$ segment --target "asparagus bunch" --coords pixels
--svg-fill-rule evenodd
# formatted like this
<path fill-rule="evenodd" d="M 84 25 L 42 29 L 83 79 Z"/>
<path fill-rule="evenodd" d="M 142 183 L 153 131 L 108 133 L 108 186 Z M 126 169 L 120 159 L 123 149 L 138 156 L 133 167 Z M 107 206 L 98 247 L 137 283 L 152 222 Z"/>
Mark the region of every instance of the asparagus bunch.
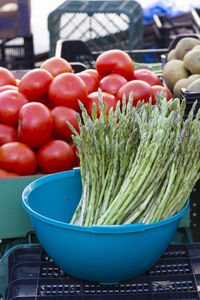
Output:
<path fill-rule="evenodd" d="M 151 102 L 147 103 L 140 102 L 133 108 L 133 95 L 131 94 L 127 103 L 124 97 L 122 107 L 118 101 L 115 112 L 111 109 L 107 117 L 106 112 L 106 105 L 102 100 L 102 94 L 99 89 L 100 118 L 97 118 L 96 105 L 93 106 L 92 119 L 88 116 L 87 112 L 81 102 L 82 118 L 78 118 L 80 133 L 76 132 L 69 124 L 74 134 L 73 139 L 79 152 L 81 176 L 83 189 L 80 202 L 71 220 L 71 224 L 90 226 L 94 224 L 103 225 L 128 224 L 138 222 L 149 223 L 158 221 L 169 217 L 180 211 L 184 206 L 196 182 L 200 176 L 200 110 L 194 119 L 195 102 L 186 121 L 184 115 L 186 100 L 181 101 L 177 98 L 167 102 L 164 94 L 158 95 L 157 104 L 154 108 Z"/>

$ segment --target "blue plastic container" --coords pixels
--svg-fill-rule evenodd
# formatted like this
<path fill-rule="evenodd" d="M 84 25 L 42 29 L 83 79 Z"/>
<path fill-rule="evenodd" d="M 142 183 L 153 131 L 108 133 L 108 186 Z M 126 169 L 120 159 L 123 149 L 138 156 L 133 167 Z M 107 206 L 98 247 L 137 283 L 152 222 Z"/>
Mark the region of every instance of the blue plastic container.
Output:
<path fill-rule="evenodd" d="M 80 169 L 53 174 L 43 177 L 33 182 L 27 186 L 23 192 L 22 201 L 24 207 L 30 215 L 33 227 L 41 244 L 49 255 L 62 270 L 72 276 L 82 279 L 100 282 L 103 284 L 111 284 L 130 279 L 138 276 L 142 274 L 152 266 L 164 252 L 169 244 L 178 226 L 180 219 L 189 207 L 189 201 L 183 210 L 179 213 L 168 219 L 148 225 L 141 224 L 83 227 L 69 224 L 70 221 L 80 199 L 82 189 Z"/>

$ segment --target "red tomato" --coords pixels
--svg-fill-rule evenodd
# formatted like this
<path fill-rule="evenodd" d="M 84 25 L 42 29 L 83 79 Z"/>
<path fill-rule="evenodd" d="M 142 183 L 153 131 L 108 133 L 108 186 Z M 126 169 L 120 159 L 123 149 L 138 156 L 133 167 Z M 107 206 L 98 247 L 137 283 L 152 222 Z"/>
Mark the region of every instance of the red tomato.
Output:
<path fill-rule="evenodd" d="M 28 103 L 28 101 L 26 97 L 22 94 L 17 91 L 13 90 L 8 90 L 1 93 L 0 94 L 0 122 L 11 126 L 17 127 L 18 123 L 19 111 L 24 104 Z"/>
<path fill-rule="evenodd" d="M 110 74 L 101 79 L 99 86 L 100 87 L 102 91 L 115 95 L 117 95 L 116 94 L 120 87 L 124 85 L 127 81 L 124 77 L 118 74 Z"/>
<path fill-rule="evenodd" d="M 40 67 L 41 68 L 46 70 L 52 74 L 53 76 L 54 77 L 62 73 L 68 72 L 72 73 L 72 68 L 69 62 L 63 58 L 59 57 L 52 57 L 44 61 Z"/>
<path fill-rule="evenodd" d="M 2 86 L 0 88 L 0 93 L 4 91 L 10 90 L 14 90 L 18 91 L 18 87 L 13 85 L 8 85 L 10 84 Z"/>
<path fill-rule="evenodd" d="M 142 80 L 150 84 L 151 86 L 156 85 L 162 85 L 162 84 L 159 77 L 158 77 L 156 73 L 148 69 L 142 68 L 140 69 L 135 70 L 134 75 L 134 79 L 138 80 Z"/>
<path fill-rule="evenodd" d="M 126 52 L 122 50 L 113 49 L 104 52 L 97 57 L 96 62 L 96 68 L 101 78 L 111 73 L 116 73 L 121 75 L 127 79 L 128 80 L 132 80 L 134 76 L 134 64 L 131 58 Z"/>
<path fill-rule="evenodd" d="M 15 177 L 20 176 L 20 175 L 14 172 L 9 172 L 3 169 L 0 169 L 0 178 L 2 178 Z"/>
<path fill-rule="evenodd" d="M 170 90 L 166 87 L 159 85 L 155 85 L 153 86 L 152 87 L 153 91 L 155 100 L 153 104 L 156 104 L 157 94 L 161 94 L 159 93 L 164 92 L 166 94 L 167 100 L 168 102 L 172 97 L 173 99 L 173 96 Z"/>
<path fill-rule="evenodd" d="M 53 76 L 47 70 L 39 68 L 37 68 L 27 72 L 22 78 L 20 81 L 19 86 L 19 92 L 23 93 L 30 101 L 39 101 L 47 95 L 49 86 L 53 78 Z"/>
<path fill-rule="evenodd" d="M 8 85 L 12 85 L 16 86 L 16 79 L 12 72 L 7 69 L 3 67 L 0 67 L 0 86 Z"/>
<path fill-rule="evenodd" d="M 100 115 L 99 103 L 98 92 L 94 92 L 88 95 L 85 107 L 90 117 L 92 117 L 92 111 L 93 103 L 96 103 L 97 113 L 97 117 L 101 116 Z M 111 94 L 105 93 L 107 92 L 102 92 L 103 100 L 104 104 L 105 102 L 107 106 L 107 115 L 112 106 L 114 111 L 117 103 L 117 100 L 115 96 Z"/>
<path fill-rule="evenodd" d="M 71 169 L 74 161 L 74 154 L 71 146 L 66 142 L 62 140 L 51 140 L 39 149 L 37 154 L 39 167 L 43 173 L 52 173 L 69 170 Z"/>
<path fill-rule="evenodd" d="M 72 132 L 66 122 L 67 121 L 72 124 L 73 127 L 78 131 L 79 131 L 79 128 L 77 118 L 77 112 L 73 109 L 63 106 L 58 106 L 53 109 L 52 109 L 51 113 L 53 120 L 53 136 L 58 139 L 62 139 L 66 140 L 71 139 L 71 136 Z"/>
<path fill-rule="evenodd" d="M 31 102 L 26 104 L 20 109 L 19 114 L 19 125 L 18 130 L 19 140 L 30 146 L 30 147 L 35 149 L 40 147 L 50 139 L 52 131 L 53 122 L 50 110 L 43 104 L 38 102 Z"/>
<path fill-rule="evenodd" d="M 15 172 L 21 175 L 31 175 L 35 173 L 37 165 L 37 157 L 33 150 L 27 145 L 23 143 L 19 142 L 15 141 L 17 142 L 10 142 L 5 144 L 0 147 L 0 168 L 7 170 L 5 171 L 10 171 Z"/>
<path fill-rule="evenodd" d="M 0 146 L 7 143 L 17 141 L 17 129 L 11 126 L 4 124 L 0 124 Z"/>
<path fill-rule="evenodd" d="M 128 82 L 124 85 L 118 90 L 116 98 L 122 101 L 124 95 L 126 96 L 126 100 L 128 103 L 129 95 L 132 91 L 133 93 L 133 106 L 134 106 L 139 102 L 137 101 L 142 101 L 149 102 L 149 98 L 154 96 L 152 87 L 147 83 L 141 80 L 133 80 Z"/>
<path fill-rule="evenodd" d="M 17 141 L 17 129 L 11 126 L 4 124 L 0 124 L 0 146 L 6 143 L 10 142 Z"/>
<path fill-rule="evenodd" d="M 76 110 L 79 110 L 79 106 L 78 101 L 79 100 L 84 104 L 85 101 L 87 97 L 88 91 L 87 93 L 87 88 L 83 80 L 75 74 L 71 73 L 64 73 L 55 77 L 49 87 L 48 97 L 52 103 L 56 106 L 66 106 L 72 108 Z"/>
<path fill-rule="evenodd" d="M 82 73 L 86 73 L 91 75 L 99 84 L 100 81 L 100 77 L 97 71 L 98 70 L 92 69 L 87 69 L 83 71 L 82 72 Z"/>
<path fill-rule="evenodd" d="M 84 72 L 76 73 L 77 77 L 78 76 L 84 81 L 87 87 L 88 93 L 88 94 L 98 90 L 99 82 L 100 81 L 98 81 L 92 76 L 88 73 L 83 71 Z"/>

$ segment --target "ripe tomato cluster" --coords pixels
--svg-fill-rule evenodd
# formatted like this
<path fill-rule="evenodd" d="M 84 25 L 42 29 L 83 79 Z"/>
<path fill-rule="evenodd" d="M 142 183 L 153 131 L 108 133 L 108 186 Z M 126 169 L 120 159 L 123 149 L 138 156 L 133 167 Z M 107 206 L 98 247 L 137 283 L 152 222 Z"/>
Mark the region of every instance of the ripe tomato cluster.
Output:
<path fill-rule="evenodd" d="M 47 59 L 40 67 L 28 71 L 20 80 L 16 79 L 12 72 L 5 68 L 0 67 L 0 177 L 7 177 L 23 175 L 30 175 L 38 173 L 53 173 L 71 169 L 75 166 L 79 166 L 79 160 L 76 148 L 71 139 L 72 132 L 67 124 L 67 120 L 78 131 L 77 113 L 80 113 L 79 100 L 83 103 L 89 115 L 92 117 L 92 110 L 94 101 L 97 107 L 97 117 L 99 114 L 98 89 L 101 88 L 103 96 L 103 101 L 107 104 L 107 113 L 111 107 L 115 108 L 118 100 L 122 101 L 124 94 L 127 100 L 131 91 L 133 91 L 134 99 L 133 106 L 140 100 L 148 101 L 151 96 L 153 103 L 156 103 L 156 94 L 162 90 L 171 98 L 172 96 L 168 90 L 163 86 L 158 76 L 153 72 L 147 69 L 140 69 L 136 70 L 133 62 L 131 58 L 125 51 L 119 50 L 108 50 L 99 55 L 96 61 L 95 69 L 88 69 L 78 73 L 73 73 L 72 67 L 68 61 L 62 58 L 54 57 Z"/>

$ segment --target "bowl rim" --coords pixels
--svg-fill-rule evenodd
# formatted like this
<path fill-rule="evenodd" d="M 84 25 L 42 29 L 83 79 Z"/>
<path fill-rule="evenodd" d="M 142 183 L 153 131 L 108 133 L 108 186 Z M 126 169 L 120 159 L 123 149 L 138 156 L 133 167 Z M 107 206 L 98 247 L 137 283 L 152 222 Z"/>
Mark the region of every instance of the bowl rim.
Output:
<path fill-rule="evenodd" d="M 174 222 L 180 219 L 185 214 L 189 207 L 189 197 L 184 207 L 181 211 L 174 215 L 168 218 L 152 223 L 148 224 L 140 223 L 129 224 L 117 225 L 93 225 L 90 227 L 75 225 L 68 223 L 63 222 L 47 217 L 33 210 L 29 204 L 29 196 L 32 191 L 36 189 L 40 186 L 49 182 L 69 177 L 76 176 L 80 176 L 80 168 L 74 168 L 73 170 L 65 171 L 60 172 L 46 175 L 35 180 L 26 186 L 22 193 L 22 204 L 24 208 L 29 214 L 31 218 L 33 217 L 45 223 L 51 224 L 51 225 L 62 228 L 75 231 L 108 234 L 131 233 L 143 231 L 163 226 Z"/>

